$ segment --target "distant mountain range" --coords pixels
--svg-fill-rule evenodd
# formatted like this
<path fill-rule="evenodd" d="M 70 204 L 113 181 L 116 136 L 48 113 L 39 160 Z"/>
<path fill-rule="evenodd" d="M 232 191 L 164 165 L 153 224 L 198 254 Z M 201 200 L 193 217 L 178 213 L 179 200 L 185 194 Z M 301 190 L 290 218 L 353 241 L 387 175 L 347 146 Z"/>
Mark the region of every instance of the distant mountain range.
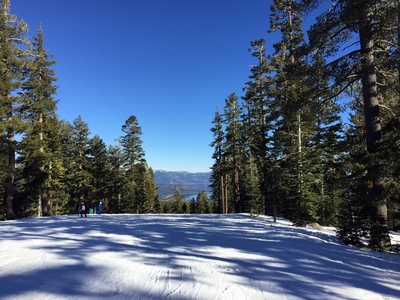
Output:
<path fill-rule="evenodd" d="M 164 199 L 173 194 L 176 186 L 179 188 L 180 193 L 186 197 L 188 197 L 192 195 L 196 195 L 203 190 L 210 191 L 210 180 L 211 172 L 193 173 L 181 171 L 181 172 L 170 171 L 156 170 L 154 172 L 155 182 L 158 187 L 158 192 L 160 199 Z"/>

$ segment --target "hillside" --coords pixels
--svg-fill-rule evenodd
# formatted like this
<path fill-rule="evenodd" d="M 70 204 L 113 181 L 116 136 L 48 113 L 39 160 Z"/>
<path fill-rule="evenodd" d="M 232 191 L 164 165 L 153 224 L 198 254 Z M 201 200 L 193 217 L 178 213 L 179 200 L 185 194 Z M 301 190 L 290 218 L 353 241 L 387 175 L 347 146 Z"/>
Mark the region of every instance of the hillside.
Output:
<path fill-rule="evenodd" d="M 400 256 L 363 250 L 341 244 L 338 240 L 332 227 L 319 231 L 310 227 L 300 228 L 283 219 L 275 223 L 268 217 L 251 218 L 244 214 L 214 215 L 169 214 L 123 215 L 89 215 L 86 219 L 74 215 L 25 219 L 0 222 L 0 299 L 39 300 L 147 299 L 206 300 L 265 300 L 338 300 L 388 300 L 400 299 Z M 393 241 L 400 236 L 392 234 Z"/>
<path fill-rule="evenodd" d="M 157 170 L 153 172 L 155 177 L 155 182 L 158 187 L 158 192 L 160 199 L 164 199 L 173 193 L 176 186 L 179 188 L 181 194 L 187 197 L 193 195 L 195 195 L 204 190 L 208 191 L 211 189 L 209 188 L 211 172 L 193 173 L 183 171 L 179 172 Z"/>

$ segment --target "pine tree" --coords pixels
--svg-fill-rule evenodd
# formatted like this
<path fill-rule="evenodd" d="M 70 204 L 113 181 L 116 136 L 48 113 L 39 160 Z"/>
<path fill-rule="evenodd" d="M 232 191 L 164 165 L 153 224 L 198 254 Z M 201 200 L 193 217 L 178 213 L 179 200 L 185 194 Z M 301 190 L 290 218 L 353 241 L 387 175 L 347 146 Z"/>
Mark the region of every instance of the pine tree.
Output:
<path fill-rule="evenodd" d="M 22 151 L 21 162 L 25 170 L 25 176 L 29 176 L 28 184 L 33 184 L 31 189 L 38 203 L 38 215 L 49 216 L 51 213 L 51 201 L 52 175 L 56 174 L 55 169 L 59 169 L 61 165 L 60 148 L 58 136 L 59 131 L 56 112 L 57 102 L 53 97 L 57 89 L 54 83 L 56 80 L 55 75 L 55 71 L 50 68 L 56 63 L 50 60 L 51 56 L 46 51 L 43 46 L 43 33 L 41 28 L 40 28 L 32 43 L 31 55 L 33 56 L 28 74 L 28 78 L 23 86 L 23 99 L 22 110 L 25 116 L 25 120 L 29 125 L 26 130 L 25 136 L 22 142 Z"/>
<path fill-rule="evenodd" d="M 88 125 L 83 120 L 81 116 L 79 116 L 74 120 L 72 125 L 66 121 L 61 123 L 61 135 L 63 159 L 63 165 L 65 169 L 65 175 L 63 178 L 63 183 L 69 196 L 66 205 L 69 209 L 69 213 L 75 213 L 78 206 L 81 201 L 85 201 L 87 207 L 89 207 L 91 198 L 89 198 L 93 189 L 92 185 L 93 181 L 91 170 L 92 162 L 90 155 L 90 141 L 89 137 L 90 133 Z"/>
<path fill-rule="evenodd" d="M 65 120 L 61 120 L 59 124 L 60 124 L 60 138 L 62 158 L 62 163 L 64 170 L 64 175 L 61 180 L 61 184 L 63 188 L 65 197 L 63 204 L 65 210 L 64 212 L 69 214 L 77 212 L 79 199 L 73 199 L 77 196 L 74 193 L 73 183 L 74 177 L 75 159 L 73 131 L 73 127 L 71 123 Z"/>
<path fill-rule="evenodd" d="M 226 173 L 223 155 L 224 153 L 224 148 L 225 133 L 223 127 L 223 121 L 222 116 L 218 107 L 215 112 L 214 118 L 212 122 L 213 126 L 210 130 L 213 134 L 213 140 L 210 145 L 214 150 L 212 157 L 214 161 L 212 168 L 211 177 L 210 181 L 211 181 L 212 198 L 216 205 L 216 211 L 222 213 L 228 213 L 227 206 L 227 199 L 225 189 L 225 179 Z"/>
<path fill-rule="evenodd" d="M 209 198 L 207 194 L 207 191 L 204 190 L 199 193 L 198 192 L 197 198 L 195 204 L 195 212 L 199 214 L 208 214 L 212 213 L 212 203 Z"/>
<path fill-rule="evenodd" d="M 263 213 L 275 214 L 273 198 L 271 197 L 270 188 L 271 177 L 270 171 L 271 167 L 270 150 L 270 141 L 269 136 L 274 124 L 274 113 L 271 107 L 270 95 L 269 91 L 271 84 L 271 78 L 267 74 L 271 72 L 270 59 L 266 54 L 264 39 L 252 41 L 250 51 L 253 57 L 257 59 L 257 64 L 251 67 L 250 81 L 246 83 L 245 89 L 246 93 L 243 99 L 244 104 L 243 113 L 244 138 L 246 139 L 243 144 L 247 146 L 246 155 L 246 161 L 244 162 L 243 169 L 247 174 L 242 176 L 245 180 L 243 189 L 248 196 L 252 212 Z"/>
<path fill-rule="evenodd" d="M 154 206 L 157 195 L 157 191 L 154 180 L 154 175 L 151 169 L 146 165 L 148 164 L 144 161 L 137 164 L 135 168 L 136 168 L 135 175 L 135 204 L 137 213 L 146 213 L 150 212 L 152 206 Z"/>
<path fill-rule="evenodd" d="M 122 206 L 121 202 L 123 194 L 123 187 L 129 185 L 129 179 L 125 176 L 125 172 L 123 168 L 124 162 L 124 155 L 120 147 L 116 146 L 110 146 L 107 151 L 108 155 L 107 166 L 108 170 L 105 181 L 108 187 L 107 192 L 107 200 L 104 204 L 106 209 L 110 213 L 122 213 Z"/>
<path fill-rule="evenodd" d="M 387 201 L 385 194 L 383 167 L 381 162 L 382 118 L 379 99 L 385 95 L 383 85 L 381 88 L 379 83 L 380 71 L 386 69 L 380 60 L 381 53 L 385 52 L 390 56 L 395 40 L 389 41 L 385 38 L 398 36 L 398 26 L 386 26 L 390 20 L 386 17 L 396 12 L 398 15 L 398 5 L 393 1 L 384 2 L 380 1 L 360 0 L 355 1 L 343 0 L 331 6 L 329 10 L 322 14 L 310 31 L 310 43 L 317 53 L 319 51 L 326 56 L 336 55 L 343 48 L 352 50 L 337 58 L 325 66 L 332 82 L 331 89 L 340 94 L 357 81 L 361 82 L 364 106 L 366 141 L 369 159 L 366 168 L 368 172 L 368 199 L 364 205 L 373 208 L 371 216 L 372 223 L 370 244 L 372 248 L 387 250 L 390 246 L 390 238 L 388 233 L 387 216 Z M 308 1 L 309 7 L 317 5 L 320 1 Z M 346 46 L 358 44 L 360 48 L 348 47 Z M 381 49 L 388 49 L 386 52 Z"/>
<path fill-rule="evenodd" d="M 124 135 L 120 137 L 120 144 L 125 156 L 125 168 L 133 186 L 135 184 L 134 180 L 134 176 L 135 164 L 143 161 L 144 155 L 144 151 L 142 147 L 142 142 L 141 138 L 142 132 L 137 120 L 136 116 L 130 116 L 126 121 L 122 128 Z"/>
<path fill-rule="evenodd" d="M 304 48 L 304 37 L 302 29 L 302 21 L 301 8 L 296 0 L 275 0 L 271 6 L 270 32 L 280 30 L 282 38 L 280 42 L 274 44 L 275 51 L 274 58 L 270 61 L 273 67 L 275 88 L 271 92 L 274 98 L 273 111 L 277 112 L 274 123 L 275 127 L 272 137 L 274 156 L 277 160 L 277 166 L 282 171 L 274 173 L 281 177 L 277 182 L 274 194 L 278 195 L 282 214 L 291 219 L 297 224 L 302 225 L 314 218 L 314 209 L 310 200 L 313 196 L 310 187 L 311 178 L 309 177 L 307 159 L 310 150 L 306 143 L 306 138 L 310 136 L 313 116 L 309 106 L 308 84 L 305 79 L 307 68 L 306 58 Z"/>
<path fill-rule="evenodd" d="M 92 160 L 89 155 L 90 151 L 90 141 L 89 137 L 90 133 L 88 124 L 84 122 L 81 116 L 78 116 L 73 122 L 73 127 L 72 136 L 74 143 L 74 150 L 73 148 L 75 166 L 73 167 L 74 171 L 71 178 L 73 183 L 75 197 L 74 198 L 80 201 L 86 201 L 88 206 L 90 200 L 89 196 L 93 188 L 92 188 L 91 184 L 93 180 L 90 170 L 92 164 Z"/>
<path fill-rule="evenodd" d="M 227 186 L 227 191 L 226 196 L 228 200 L 228 206 L 236 213 L 244 212 L 241 189 L 240 166 L 241 168 L 244 149 L 241 137 L 243 127 L 240 119 L 241 113 L 238 98 L 234 92 L 225 100 L 224 115 L 224 122 L 226 125 L 225 134 L 226 136 L 225 141 L 223 158 L 226 168 L 228 181 L 224 182 Z"/>
<path fill-rule="evenodd" d="M 156 188 L 154 182 L 149 182 L 151 176 L 149 176 L 149 169 L 145 157 L 145 153 L 142 146 L 143 143 L 141 137 L 142 132 L 136 117 L 134 116 L 130 116 L 122 127 L 122 130 L 125 134 L 119 139 L 124 158 L 124 167 L 126 175 L 129 180 L 130 184 L 124 187 L 124 207 L 127 212 L 141 213 L 145 213 L 149 212 L 150 208 L 153 204 L 155 191 L 153 189 L 150 195 L 148 192 L 150 187 Z"/>
<path fill-rule="evenodd" d="M 369 230 L 371 226 L 369 207 L 365 205 L 368 197 L 366 186 L 367 178 L 365 168 L 368 159 L 366 146 L 364 140 L 365 140 L 363 110 L 359 96 L 354 98 L 351 104 L 352 112 L 350 115 L 351 126 L 347 127 L 345 142 L 349 145 L 346 157 L 346 175 L 341 179 L 343 188 L 344 186 L 343 197 L 339 207 L 338 232 L 339 238 L 345 243 L 359 247 L 363 246 L 362 239 L 369 239 Z"/>
<path fill-rule="evenodd" d="M 303 184 L 303 192 L 305 199 L 305 209 L 308 222 L 317 222 L 325 224 L 336 224 L 336 219 L 337 207 L 340 196 L 340 188 L 337 180 L 343 175 L 342 168 L 343 139 L 343 126 L 340 116 L 341 110 L 335 98 L 327 88 L 328 84 L 319 67 L 323 64 L 322 58 L 317 56 L 313 62 L 313 66 L 306 65 L 303 85 L 307 87 L 307 92 L 302 94 L 307 100 L 304 104 L 302 110 L 302 143 L 300 144 L 302 152 Z"/>
<path fill-rule="evenodd" d="M 145 190 L 146 200 L 143 209 L 143 213 L 150 212 L 154 213 L 160 211 L 160 201 L 158 196 L 157 187 L 155 181 L 154 173 L 152 168 L 147 168 L 146 171 L 145 186 L 146 192 Z"/>
<path fill-rule="evenodd" d="M 107 192 L 109 188 L 109 182 L 107 182 L 108 177 L 106 172 L 109 172 L 108 164 L 108 156 L 107 147 L 103 140 L 96 134 L 89 142 L 90 153 L 91 161 L 89 168 L 93 181 L 90 185 L 94 188 L 90 192 L 89 198 L 91 199 L 91 205 L 93 209 L 97 207 L 98 203 L 101 201 L 104 207 L 108 204 L 107 201 Z"/>
<path fill-rule="evenodd" d="M 175 186 L 173 195 L 172 196 L 170 200 L 171 204 L 171 213 L 178 214 L 183 212 L 182 209 L 183 205 L 185 202 L 185 198 L 181 193 L 178 186 Z"/>
<path fill-rule="evenodd" d="M 5 175 L 2 179 L 3 184 L 5 212 L 7 219 L 15 219 L 16 215 L 14 208 L 14 196 L 16 188 L 15 182 L 16 172 L 16 143 L 15 134 L 23 131 L 23 123 L 19 111 L 21 99 L 17 94 L 21 87 L 24 79 L 27 56 L 28 52 L 26 48 L 28 41 L 25 35 L 28 29 L 26 24 L 22 19 L 18 20 L 16 15 L 10 15 L 10 0 L 0 0 L 0 70 L 1 74 L 0 79 L 0 106 L 1 130 L 2 142 L 5 142 L 7 146 L 7 165 Z"/>

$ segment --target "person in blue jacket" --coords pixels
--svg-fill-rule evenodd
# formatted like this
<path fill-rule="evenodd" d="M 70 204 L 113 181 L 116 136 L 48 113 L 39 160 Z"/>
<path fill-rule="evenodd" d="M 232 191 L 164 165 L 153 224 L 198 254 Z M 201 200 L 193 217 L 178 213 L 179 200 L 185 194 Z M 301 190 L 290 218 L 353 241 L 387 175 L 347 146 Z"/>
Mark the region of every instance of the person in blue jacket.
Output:
<path fill-rule="evenodd" d="M 101 214 L 103 207 L 103 205 L 101 201 L 98 205 L 97 212 L 97 214 Z"/>

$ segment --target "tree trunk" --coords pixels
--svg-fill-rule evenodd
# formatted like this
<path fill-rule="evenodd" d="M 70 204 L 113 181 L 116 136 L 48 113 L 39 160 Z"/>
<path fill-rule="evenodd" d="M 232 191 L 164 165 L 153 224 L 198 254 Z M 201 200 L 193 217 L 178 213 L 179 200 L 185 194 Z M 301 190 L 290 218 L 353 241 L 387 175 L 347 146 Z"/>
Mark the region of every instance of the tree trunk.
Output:
<path fill-rule="evenodd" d="M 220 191 L 221 195 L 221 210 L 222 214 L 225 214 L 225 201 L 224 184 L 224 178 L 222 175 L 220 178 L 221 183 L 220 181 L 220 183 L 221 193 Z"/>
<path fill-rule="evenodd" d="M 368 152 L 372 154 L 372 159 L 368 167 L 368 175 L 373 185 L 369 185 L 368 196 L 369 204 L 371 207 L 373 225 L 371 229 L 371 236 L 370 245 L 374 248 L 382 250 L 387 250 L 390 246 L 390 238 L 388 230 L 387 217 L 387 208 L 385 199 L 383 199 L 384 181 L 382 171 L 382 167 L 377 154 L 379 149 L 379 142 L 381 138 L 381 126 L 379 104 L 377 94 L 377 82 L 375 65 L 374 60 L 374 43 L 371 23 L 367 21 L 367 16 L 360 18 L 360 25 L 359 30 L 361 51 L 362 55 L 361 59 L 362 69 L 362 84 L 364 103 L 365 127 L 366 131 L 367 147 Z"/>
<path fill-rule="evenodd" d="M 237 213 L 241 213 L 242 211 L 242 207 L 240 191 L 240 190 L 239 171 L 237 167 L 235 167 L 234 176 L 234 185 L 235 211 Z M 236 166 L 236 163 L 235 164 Z"/>
<path fill-rule="evenodd" d="M 50 205 L 49 188 L 47 185 L 46 181 L 48 180 L 47 176 L 45 173 L 45 166 L 44 164 L 40 166 L 41 180 L 40 189 L 41 207 L 42 211 L 41 215 L 44 216 L 50 216 Z M 44 141 L 44 134 L 42 130 L 40 133 L 39 131 L 39 142 L 40 140 L 39 152 L 43 154 L 44 153 L 44 149 L 43 145 Z M 44 114 L 40 113 L 38 123 L 43 124 L 43 115 Z"/>
<path fill-rule="evenodd" d="M 16 217 L 13 205 L 15 186 L 15 181 L 14 183 L 15 175 L 15 143 L 14 132 L 13 128 L 8 128 L 7 132 L 8 152 L 8 169 L 6 177 L 4 192 L 4 200 L 6 207 L 6 219 L 11 220 L 16 219 Z M 10 113 L 8 118 L 11 123 L 12 118 L 12 114 Z"/>
<path fill-rule="evenodd" d="M 40 194 L 42 209 L 42 216 L 49 216 L 50 214 L 48 204 L 48 197 L 47 190 L 44 184 L 43 183 L 40 189 Z"/>

